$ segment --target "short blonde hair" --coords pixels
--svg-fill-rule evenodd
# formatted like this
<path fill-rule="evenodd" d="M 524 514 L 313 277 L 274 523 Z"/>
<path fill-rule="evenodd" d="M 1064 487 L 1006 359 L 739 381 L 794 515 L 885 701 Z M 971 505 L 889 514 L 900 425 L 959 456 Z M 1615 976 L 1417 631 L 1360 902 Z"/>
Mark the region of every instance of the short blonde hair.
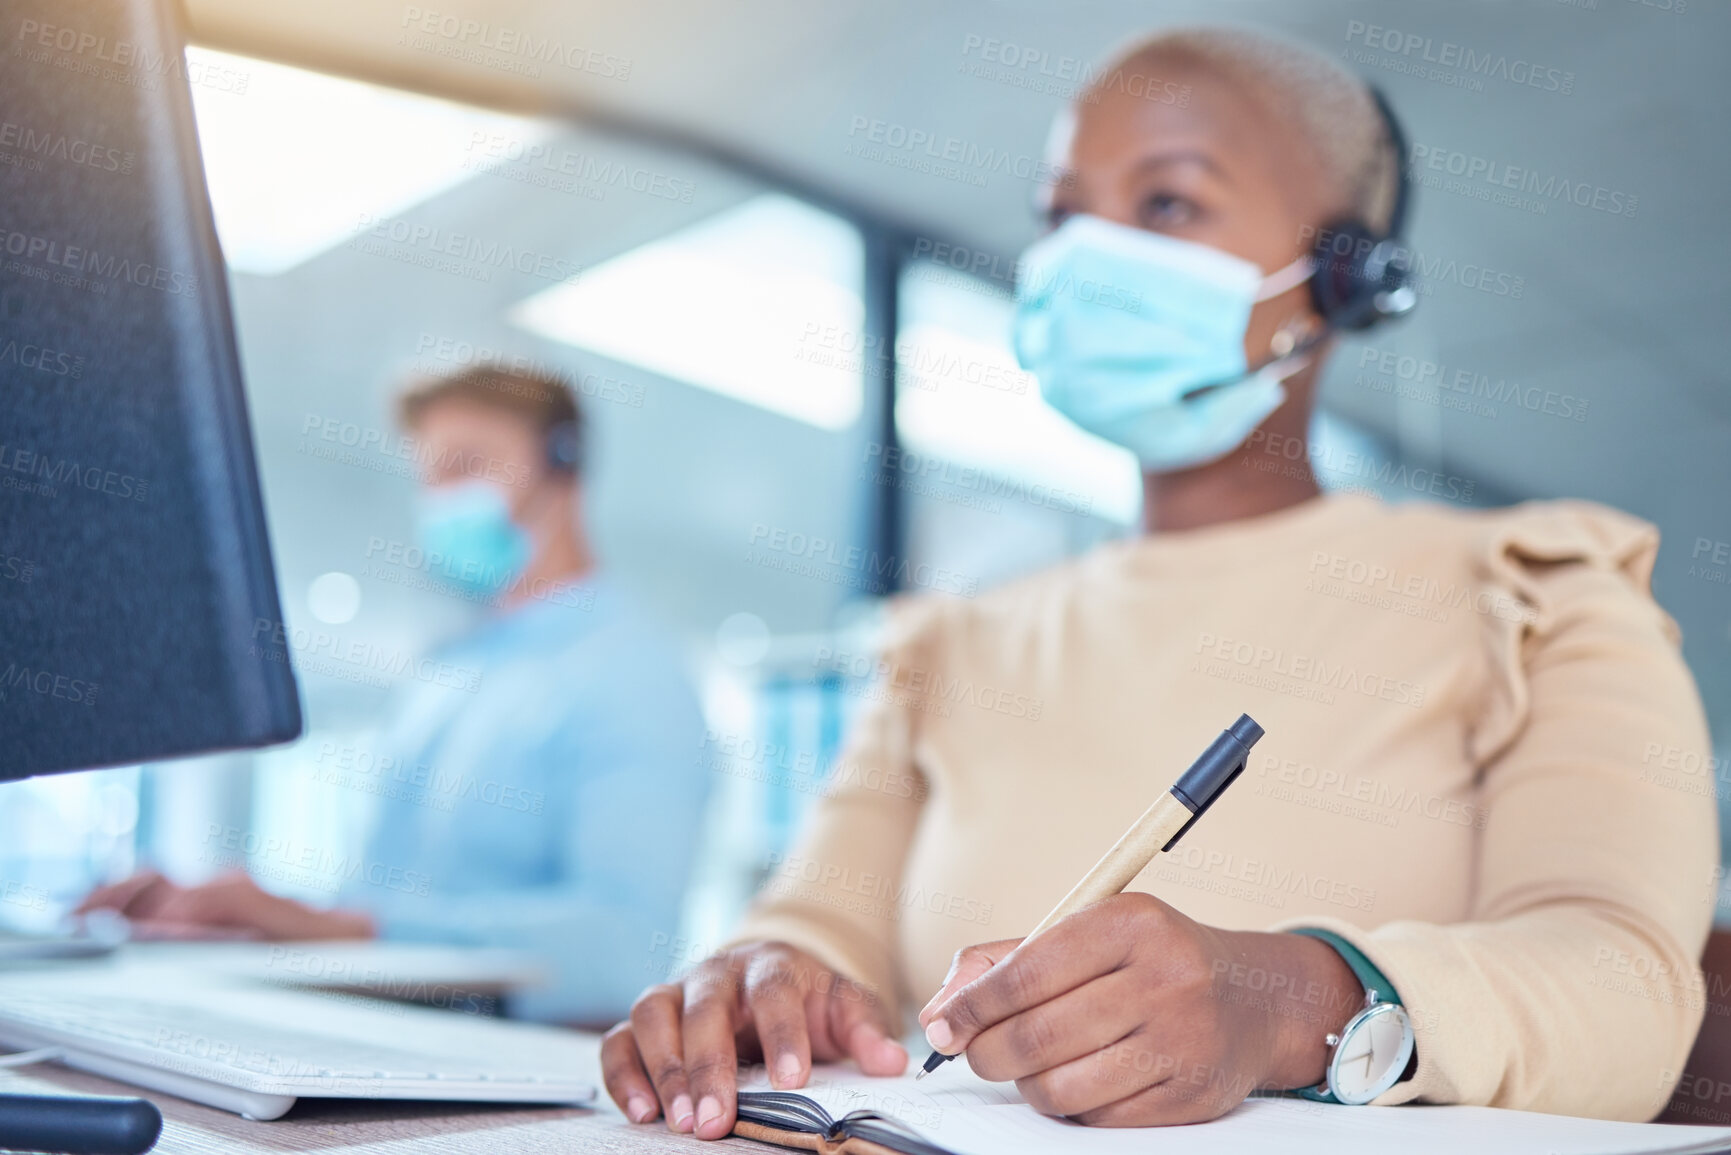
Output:
<path fill-rule="evenodd" d="M 1273 114 L 1293 124 L 1311 146 L 1334 187 L 1330 191 L 1344 210 L 1375 230 L 1387 231 L 1394 211 L 1401 165 L 1405 162 L 1367 83 L 1321 52 L 1305 44 L 1261 30 L 1225 25 L 1172 28 L 1142 40 L 1120 53 L 1105 75 L 1115 75 L 1157 59 L 1190 62 L 1241 86 Z"/>

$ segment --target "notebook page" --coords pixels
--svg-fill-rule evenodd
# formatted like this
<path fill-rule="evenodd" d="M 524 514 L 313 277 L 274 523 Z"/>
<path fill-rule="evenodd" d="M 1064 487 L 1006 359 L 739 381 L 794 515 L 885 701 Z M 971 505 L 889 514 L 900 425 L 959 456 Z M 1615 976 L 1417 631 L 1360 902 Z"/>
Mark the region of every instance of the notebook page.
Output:
<path fill-rule="evenodd" d="M 1187 1127 L 1130 1129 L 1089 1128 L 1040 1115 L 1022 1101 L 1012 1084 L 986 1083 L 957 1061 L 916 1083 L 910 1075 L 886 1079 L 864 1077 L 850 1067 L 819 1065 L 802 1091 L 836 1117 L 866 1108 L 903 1122 L 926 1138 L 963 1155 L 1044 1155 L 1057 1150 L 1087 1155 L 1228 1155 L 1278 1150 L 1284 1155 L 1346 1155 L 1357 1150 L 1372 1155 L 1457 1155 L 1467 1149 L 1478 1155 L 1529 1155 L 1536 1150 L 1561 1155 L 1619 1155 L 1623 1153 L 1683 1153 L 1731 1143 L 1731 1129 L 1612 1122 L 1478 1107 L 1349 1107 L 1285 1099 L 1251 1099 L 1218 1121 Z M 742 1089 L 769 1089 L 760 1077 L 743 1084 Z"/>

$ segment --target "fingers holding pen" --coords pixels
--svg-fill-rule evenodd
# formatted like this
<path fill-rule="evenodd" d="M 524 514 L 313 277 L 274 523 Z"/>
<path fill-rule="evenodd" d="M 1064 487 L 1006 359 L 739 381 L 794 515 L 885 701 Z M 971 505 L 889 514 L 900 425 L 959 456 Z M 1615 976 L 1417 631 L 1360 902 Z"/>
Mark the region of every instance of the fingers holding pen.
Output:
<path fill-rule="evenodd" d="M 1023 1013 L 1117 969 L 1128 956 L 1120 924 L 1126 916 L 1127 896 L 1118 896 L 1091 906 L 1057 923 L 1035 939 L 1019 944 L 1012 940 L 969 948 L 959 954 L 944 994 L 921 1014 L 929 1044 L 944 1054 L 959 1054 L 984 1032 L 1011 1017 Z M 962 981 L 970 973 L 977 977 Z"/>
<path fill-rule="evenodd" d="M 955 955 L 942 985 L 918 1014 L 918 1022 L 924 1028 L 936 1017 L 938 1008 L 959 990 L 978 979 L 1012 952 L 1024 940 L 1020 939 L 1008 939 L 964 948 Z"/>

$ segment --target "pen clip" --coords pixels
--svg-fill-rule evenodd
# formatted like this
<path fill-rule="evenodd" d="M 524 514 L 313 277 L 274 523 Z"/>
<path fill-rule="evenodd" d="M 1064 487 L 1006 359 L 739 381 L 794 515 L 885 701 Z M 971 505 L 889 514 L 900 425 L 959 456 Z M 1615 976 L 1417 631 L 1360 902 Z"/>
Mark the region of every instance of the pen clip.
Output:
<path fill-rule="evenodd" d="M 1228 776 L 1220 783 L 1220 787 L 1195 809 L 1188 821 L 1179 829 L 1162 849 L 1161 853 L 1168 853 L 1192 827 L 1212 804 L 1243 771 L 1247 763 L 1247 757 L 1240 760 Z"/>
<path fill-rule="evenodd" d="M 1250 749 L 1264 734 L 1263 728 L 1245 713 L 1230 727 L 1221 733 L 1172 786 L 1170 793 L 1191 812 L 1191 817 L 1162 849 L 1161 853 L 1169 852 L 1212 804 L 1243 771 L 1248 761 Z"/>

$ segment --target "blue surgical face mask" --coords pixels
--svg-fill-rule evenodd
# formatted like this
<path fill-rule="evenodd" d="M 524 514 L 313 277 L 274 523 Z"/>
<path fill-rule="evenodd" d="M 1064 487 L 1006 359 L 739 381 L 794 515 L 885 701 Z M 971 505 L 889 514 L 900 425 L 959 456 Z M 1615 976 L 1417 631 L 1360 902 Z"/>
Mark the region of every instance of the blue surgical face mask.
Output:
<path fill-rule="evenodd" d="M 523 572 L 533 552 L 528 534 L 511 519 L 507 497 L 497 486 L 479 480 L 425 489 L 421 495 L 417 511 L 418 538 L 430 572 L 457 587 L 490 596 L 501 593 Z"/>
<path fill-rule="evenodd" d="M 1257 266 L 1223 251 L 1085 215 L 1072 217 L 1025 252 L 1020 270 L 1013 345 L 1022 367 L 1035 374 L 1046 401 L 1082 428 L 1133 451 L 1147 471 L 1175 471 L 1215 461 L 1240 445 L 1286 398 L 1282 380 L 1303 365 L 1303 357 L 1289 356 L 1250 373 L 1243 346 L 1252 306 L 1304 282 L 1312 268 L 1305 256 L 1266 278 Z"/>

